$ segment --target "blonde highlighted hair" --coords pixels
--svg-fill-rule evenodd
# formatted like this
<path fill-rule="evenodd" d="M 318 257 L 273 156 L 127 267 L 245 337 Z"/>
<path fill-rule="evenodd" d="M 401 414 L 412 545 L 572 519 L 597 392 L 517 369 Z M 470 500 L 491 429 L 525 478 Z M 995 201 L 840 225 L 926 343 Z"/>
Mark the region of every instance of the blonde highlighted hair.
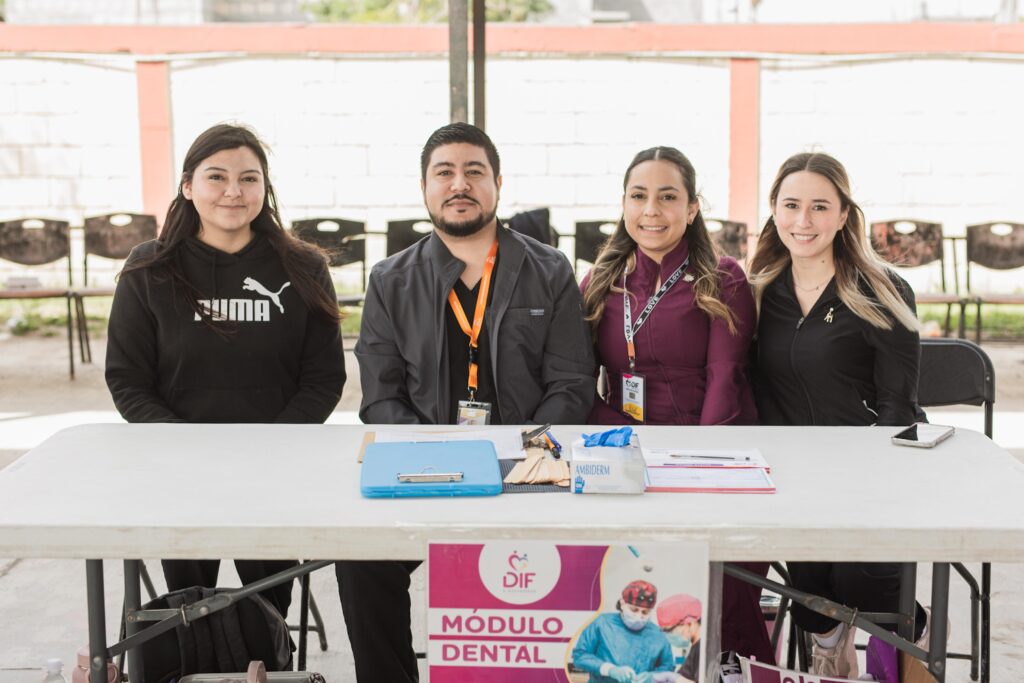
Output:
<path fill-rule="evenodd" d="M 591 326 L 595 343 L 597 338 L 597 328 L 603 315 L 608 292 L 622 293 L 621 282 L 623 275 L 631 273 L 635 269 L 637 244 L 629 235 L 625 227 L 624 218 L 620 218 L 617 227 L 602 247 L 589 274 L 589 280 L 583 297 L 584 311 Z M 689 266 L 694 275 L 693 289 L 697 306 L 712 319 L 717 318 L 724 320 L 731 334 L 738 333 L 733 312 L 720 300 L 721 276 L 719 269 L 720 256 L 711 240 L 699 208 L 692 222 L 686 229 L 684 237 L 689 243 Z M 672 164 L 679 170 L 690 202 L 697 202 L 695 171 L 689 160 L 676 148 L 660 146 L 644 150 L 637 154 L 626 169 L 623 184 L 624 193 L 631 173 L 635 167 L 646 161 L 661 160 Z"/>
<path fill-rule="evenodd" d="M 769 199 L 773 209 L 778 198 L 782 182 L 791 174 L 802 171 L 814 172 L 830 181 L 840 198 L 841 210 L 847 210 L 846 222 L 834 238 L 832 246 L 838 295 L 843 303 L 856 315 L 877 328 L 892 329 L 894 320 L 908 330 L 917 331 L 919 326 L 916 316 L 899 292 L 891 269 L 874 251 L 868 243 L 863 212 L 852 199 L 847 171 L 838 160 L 824 153 L 801 153 L 791 157 L 782 164 L 771 187 Z M 751 265 L 749 279 L 753 287 L 758 313 L 764 291 L 791 263 L 790 253 L 780 239 L 774 218 L 770 217 L 762 229 Z M 870 291 L 866 294 L 861 283 Z"/>

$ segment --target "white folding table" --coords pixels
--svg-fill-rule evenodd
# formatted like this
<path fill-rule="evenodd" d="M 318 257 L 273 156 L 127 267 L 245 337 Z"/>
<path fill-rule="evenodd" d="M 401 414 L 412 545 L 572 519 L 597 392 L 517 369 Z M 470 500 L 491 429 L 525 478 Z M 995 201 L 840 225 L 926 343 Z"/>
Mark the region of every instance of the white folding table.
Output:
<path fill-rule="evenodd" d="M 368 500 L 360 496 L 357 454 L 368 426 L 264 425 L 102 424 L 77 427 L 61 431 L 0 472 L 0 557 L 86 559 L 90 596 L 90 636 L 95 680 L 101 680 L 106 655 L 119 649 L 107 647 L 102 606 L 102 558 L 238 558 L 424 559 L 430 540 L 476 541 L 511 538 L 546 540 L 643 541 L 706 541 L 718 582 L 724 561 L 881 561 L 934 563 L 933 598 L 946 601 L 950 561 L 1024 562 L 1024 466 L 984 436 L 964 429 L 931 451 L 890 445 L 895 428 L 723 427 L 638 427 L 641 443 L 649 447 L 760 448 L 770 464 L 778 492 L 772 495 L 688 494 L 667 493 L 630 496 L 535 493 L 481 498 Z M 126 561 L 126 605 L 130 611 L 140 606 L 137 565 Z M 933 674 L 944 681 L 944 644 L 937 641 Z M 585 427 L 555 427 L 554 433 L 565 446 Z M 712 580 L 711 607 L 718 592 Z"/>

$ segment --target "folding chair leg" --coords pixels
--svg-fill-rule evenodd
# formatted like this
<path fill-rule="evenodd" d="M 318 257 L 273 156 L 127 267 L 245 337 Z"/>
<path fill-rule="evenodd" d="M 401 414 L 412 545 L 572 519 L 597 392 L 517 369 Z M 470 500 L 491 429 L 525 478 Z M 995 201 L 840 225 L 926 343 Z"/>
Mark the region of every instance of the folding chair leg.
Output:
<path fill-rule="evenodd" d="M 795 624 L 790 616 L 791 621 L 790 622 L 787 646 L 786 667 L 791 670 L 793 669 L 796 664 L 798 631 Z"/>
<path fill-rule="evenodd" d="M 83 363 L 92 363 L 91 348 L 88 332 L 86 315 L 83 297 L 75 296 L 75 306 L 80 358 Z"/>
<path fill-rule="evenodd" d="M 949 338 L 951 331 L 951 316 L 952 304 L 947 304 L 947 311 L 945 319 L 944 328 L 944 336 Z"/>
<path fill-rule="evenodd" d="M 70 295 L 66 298 L 67 314 L 67 331 L 68 341 L 69 363 L 69 373 L 72 380 L 75 378 L 74 355 L 74 349 L 72 327 L 72 308 L 71 299 Z"/>
<path fill-rule="evenodd" d="M 982 303 L 980 299 L 976 303 L 976 342 L 979 346 L 981 343 L 982 314 Z"/>
<path fill-rule="evenodd" d="M 968 586 L 970 591 L 971 607 L 971 660 L 970 677 L 972 681 L 977 681 L 979 677 L 980 661 L 980 648 L 981 592 L 977 582 L 973 576 L 962 563 L 956 563 L 952 565 Z"/>
<path fill-rule="evenodd" d="M 810 635 L 805 632 L 797 626 L 796 631 L 796 636 L 799 670 L 804 671 L 810 671 L 810 666 L 811 654 Z"/>
<path fill-rule="evenodd" d="M 309 630 L 315 631 L 318 635 L 320 650 L 325 653 L 328 649 L 324 623 L 316 602 L 314 596 L 310 592 L 310 611 L 313 617 L 315 627 Z"/>
<path fill-rule="evenodd" d="M 139 560 L 139 569 L 141 578 L 150 600 L 154 600 L 157 596 L 156 590 L 144 561 Z"/>
<path fill-rule="evenodd" d="M 991 575 L 991 563 L 982 563 L 981 601 L 981 660 L 980 667 L 981 683 L 989 683 L 990 667 L 990 647 L 991 625 L 990 619 Z"/>
<path fill-rule="evenodd" d="M 297 671 L 304 671 L 306 668 L 307 640 L 310 590 L 309 592 L 309 573 L 303 575 L 300 579 L 301 592 L 300 597 L 300 613 L 298 655 L 298 662 Z"/>

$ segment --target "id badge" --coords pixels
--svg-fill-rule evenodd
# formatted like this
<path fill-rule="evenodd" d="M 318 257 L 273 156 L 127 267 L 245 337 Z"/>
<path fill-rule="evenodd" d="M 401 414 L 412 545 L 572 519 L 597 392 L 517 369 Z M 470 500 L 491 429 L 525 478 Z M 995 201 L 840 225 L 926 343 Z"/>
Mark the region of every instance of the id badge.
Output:
<path fill-rule="evenodd" d="M 643 423 L 645 418 L 645 380 L 642 375 L 622 373 L 622 413 L 638 422 Z"/>
<path fill-rule="evenodd" d="M 490 402 L 479 402 L 475 401 L 461 400 L 458 405 L 457 425 L 489 425 L 492 407 Z"/>

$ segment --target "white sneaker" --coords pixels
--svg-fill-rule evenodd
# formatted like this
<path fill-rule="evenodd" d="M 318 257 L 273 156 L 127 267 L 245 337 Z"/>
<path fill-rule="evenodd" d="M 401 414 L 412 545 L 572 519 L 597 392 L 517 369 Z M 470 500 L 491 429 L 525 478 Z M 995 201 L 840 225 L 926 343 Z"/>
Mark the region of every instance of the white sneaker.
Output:
<path fill-rule="evenodd" d="M 812 653 L 811 673 L 821 675 L 842 677 L 855 679 L 860 675 L 855 646 L 855 637 L 856 629 L 846 624 L 840 624 L 837 628 L 844 629 L 840 639 L 834 647 L 824 647 L 819 644 L 817 638 L 812 635 L 813 646 Z"/>

